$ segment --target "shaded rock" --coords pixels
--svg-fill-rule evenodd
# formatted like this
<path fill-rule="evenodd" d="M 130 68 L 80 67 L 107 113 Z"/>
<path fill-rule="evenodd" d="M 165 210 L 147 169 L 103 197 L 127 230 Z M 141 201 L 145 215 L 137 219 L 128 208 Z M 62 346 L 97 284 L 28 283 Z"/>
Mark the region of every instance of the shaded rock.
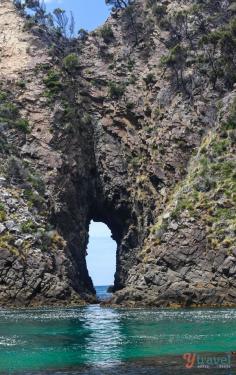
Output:
<path fill-rule="evenodd" d="M 6 229 L 5 225 L 4 225 L 0 223 L 0 234 L 2 234 Z"/>

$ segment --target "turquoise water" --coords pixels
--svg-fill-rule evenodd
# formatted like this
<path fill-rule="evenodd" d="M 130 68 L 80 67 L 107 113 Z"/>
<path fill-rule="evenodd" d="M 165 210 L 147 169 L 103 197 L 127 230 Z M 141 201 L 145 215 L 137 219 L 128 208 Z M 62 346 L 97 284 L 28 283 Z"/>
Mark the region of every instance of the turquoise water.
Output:
<path fill-rule="evenodd" d="M 95 374 L 130 374 L 151 374 L 151 368 L 155 369 L 153 362 L 165 358 L 164 363 L 171 363 L 170 356 L 175 356 L 181 364 L 182 353 L 197 352 L 229 352 L 236 351 L 236 309 L 188 309 L 184 310 L 156 309 L 137 309 L 133 310 L 125 309 L 103 308 L 97 305 L 92 305 L 87 307 L 55 309 L 56 308 L 23 310 L 0 310 L 0 374 L 23 373 L 31 374 L 40 370 L 39 374 L 92 374 L 93 369 L 97 369 Z M 144 364 L 149 367 L 145 359 L 152 362 L 148 371 L 142 372 Z M 131 364 L 140 370 L 129 370 Z M 231 372 L 219 372 L 229 374 Z M 122 373 L 118 370 L 123 368 Z"/>

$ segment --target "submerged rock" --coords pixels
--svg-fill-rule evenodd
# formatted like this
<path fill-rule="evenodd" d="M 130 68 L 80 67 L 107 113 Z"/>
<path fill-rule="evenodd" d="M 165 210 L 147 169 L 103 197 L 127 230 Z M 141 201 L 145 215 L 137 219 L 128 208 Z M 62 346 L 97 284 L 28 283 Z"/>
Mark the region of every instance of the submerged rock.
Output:
<path fill-rule="evenodd" d="M 112 285 L 107 288 L 107 293 L 113 293 L 114 291 L 114 286 Z"/>

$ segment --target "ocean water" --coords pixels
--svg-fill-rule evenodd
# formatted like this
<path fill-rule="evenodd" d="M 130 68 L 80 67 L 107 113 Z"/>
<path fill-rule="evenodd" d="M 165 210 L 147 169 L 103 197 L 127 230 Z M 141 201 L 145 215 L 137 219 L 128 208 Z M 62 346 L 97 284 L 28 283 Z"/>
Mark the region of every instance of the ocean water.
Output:
<path fill-rule="evenodd" d="M 231 375 L 235 373 L 236 331 L 236 309 L 182 309 L 178 310 L 164 309 L 140 309 L 104 308 L 97 305 L 92 305 L 87 307 L 69 308 L 48 308 L 42 309 L 0 310 L 0 374 L 69 374 L 98 375 L 128 374 L 137 375 L 145 374 L 149 375 L 178 374 L 224 374 Z M 99 288 L 98 295 L 103 298 L 107 296 L 105 288 Z M 204 365 L 204 357 L 210 368 L 199 368 L 199 363 Z M 185 368 L 189 359 L 193 368 Z"/>
<path fill-rule="evenodd" d="M 108 293 L 108 286 L 98 286 L 94 289 L 96 289 L 96 293 L 99 300 L 103 301 L 108 299 L 113 295 L 110 293 Z"/>

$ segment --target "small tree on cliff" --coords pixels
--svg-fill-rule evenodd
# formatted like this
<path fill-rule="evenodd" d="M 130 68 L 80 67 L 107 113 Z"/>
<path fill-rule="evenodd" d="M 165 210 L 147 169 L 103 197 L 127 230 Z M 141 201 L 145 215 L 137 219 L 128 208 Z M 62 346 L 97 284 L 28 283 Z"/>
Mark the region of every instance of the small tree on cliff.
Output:
<path fill-rule="evenodd" d="M 133 3 L 134 3 L 134 0 L 105 0 L 106 4 L 111 6 L 115 9 L 119 9 L 126 8 Z"/>
<path fill-rule="evenodd" d="M 66 36 L 67 32 L 67 28 L 69 20 L 69 19 L 65 11 L 66 10 L 64 10 L 60 8 L 55 8 L 53 12 L 54 18 L 54 23 L 58 29 L 62 34 Z"/>
<path fill-rule="evenodd" d="M 71 11 L 69 17 L 64 9 L 58 8 L 54 9 L 53 13 L 47 13 L 46 9 L 45 0 L 13 0 L 14 5 L 20 10 L 25 12 L 25 15 L 29 16 L 35 22 L 39 24 L 47 26 L 49 30 L 56 31 L 60 32 L 63 37 L 73 39 L 75 32 L 75 20 L 72 12 Z"/>
<path fill-rule="evenodd" d="M 25 3 L 25 7 L 32 10 L 34 12 L 34 16 L 35 20 L 41 24 L 46 24 L 47 20 L 46 6 L 44 0 L 26 0 Z"/>
<path fill-rule="evenodd" d="M 128 21 L 128 28 L 130 28 L 135 39 L 135 44 L 139 43 L 138 42 L 138 28 L 136 22 L 133 5 L 135 4 L 135 0 L 105 0 L 105 2 L 108 6 L 112 6 L 112 8 L 113 10 L 124 9 L 124 13 L 123 14 L 126 18 Z"/>
<path fill-rule="evenodd" d="M 23 10 L 24 6 L 21 1 L 22 0 L 13 0 L 13 4 L 15 5 L 17 9 L 22 10 Z"/>
<path fill-rule="evenodd" d="M 53 26 L 65 37 L 73 38 L 74 35 L 75 23 L 74 17 L 72 12 L 70 12 L 70 18 L 67 14 L 66 11 L 60 8 L 55 8 L 57 9 L 54 9 L 52 18 L 51 18 Z"/>

